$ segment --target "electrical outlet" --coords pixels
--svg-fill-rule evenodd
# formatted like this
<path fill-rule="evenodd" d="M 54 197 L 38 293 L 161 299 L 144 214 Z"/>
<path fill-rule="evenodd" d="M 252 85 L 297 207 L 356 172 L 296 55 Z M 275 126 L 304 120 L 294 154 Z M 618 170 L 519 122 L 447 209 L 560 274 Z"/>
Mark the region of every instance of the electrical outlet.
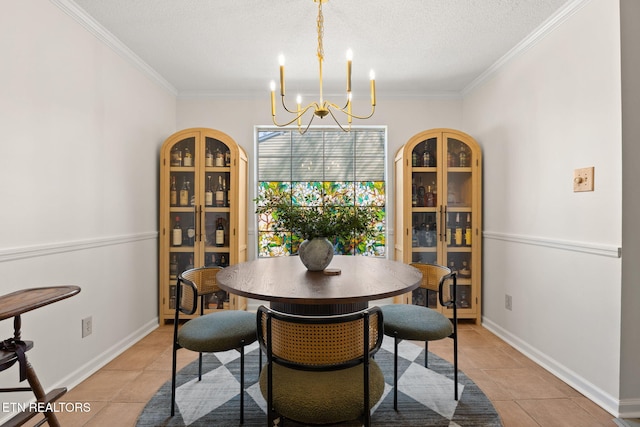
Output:
<path fill-rule="evenodd" d="M 92 316 L 90 316 L 82 320 L 82 338 L 86 337 L 92 333 Z"/>
<path fill-rule="evenodd" d="M 574 169 L 573 190 L 575 192 L 579 192 L 594 191 L 594 167 L 587 167 L 587 168 Z"/>
<path fill-rule="evenodd" d="M 507 294 L 505 296 L 505 307 L 506 309 L 511 311 L 512 309 L 512 296 Z"/>

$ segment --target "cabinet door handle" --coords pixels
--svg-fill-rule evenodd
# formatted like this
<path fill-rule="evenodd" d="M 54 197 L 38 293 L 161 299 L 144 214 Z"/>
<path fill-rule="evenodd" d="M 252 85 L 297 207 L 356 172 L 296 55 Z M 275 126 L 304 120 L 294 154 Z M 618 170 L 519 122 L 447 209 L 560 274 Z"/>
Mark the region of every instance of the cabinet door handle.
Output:
<path fill-rule="evenodd" d="M 440 235 L 441 237 L 441 241 L 446 241 L 446 225 L 447 211 L 447 207 L 446 205 L 442 205 L 440 206 L 441 214 L 441 231 Z"/>
<path fill-rule="evenodd" d="M 198 205 L 194 207 L 194 216 L 196 235 L 195 237 L 196 241 L 201 241 L 202 232 L 201 227 L 200 215 L 199 214 L 201 207 L 202 206 Z"/>

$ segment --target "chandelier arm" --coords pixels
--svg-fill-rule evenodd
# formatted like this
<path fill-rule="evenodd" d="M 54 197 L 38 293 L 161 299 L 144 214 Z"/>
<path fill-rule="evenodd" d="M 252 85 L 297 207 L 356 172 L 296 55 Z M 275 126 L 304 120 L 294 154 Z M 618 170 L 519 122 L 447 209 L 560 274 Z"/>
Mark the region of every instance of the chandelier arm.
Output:
<path fill-rule="evenodd" d="M 331 108 L 327 108 L 327 110 L 331 116 L 334 120 L 337 125 L 339 126 L 342 131 L 346 132 L 350 132 L 351 128 L 350 123 L 349 126 L 346 128 L 341 124 L 335 116 Z M 332 106 L 333 106 L 333 104 L 329 104 Z"/>
<path fill-rule="evenodd" d="M 276 126 L 281 127 L 287 126 L 290 125 L 302 117 L 309 109 L 314 108 L 318 105 L 316 103 L 312 103 L 308 105 L 304 108 L 304 109 L 300 111 L 300 113 L 288 111 L 291 113 L 296 114 L 296 118 L 295 116 L 291 121 L 284 123 L 281 124 L 277 123 L 275 115 L 272 116 L 273 122 Z M 313 119 L 313 114 L 312 117 L 311 122 Z"/>
<path fill-rule="evenodd" d="M 281 99 L 282 105 L 285 111 L 292 114 L 298 114 L 298 112 L 293 110 L 291 110 L 286 106 L 285 101 L 285 97 L 281 95 Z M 308 105 L 305 109 L 305 112 L 309 107 Z M 295 121 L 299 116 L 294 119 Z"/>
<path fill-rule="evenodd" d="M 303 129 L 302 131 L 300 126 L 298 126 L 298 131 L 300 135 L 304 135 L 307 132 L 311 125 L 315 117 L 316 116 L 312 114 L 309 122 L 304 130 Z"/>
<path fill-rule="evenodd" d="M 364 120 L 372 117 L 375 111 L 375 105 L 372 105 L 372 108 L 370 114 L 366 116 L 361 116 L 350 113 L 344 108 L 348 107 L 341 108 L 335 104 L 330 102 L 327 102 L 328 105 L 350 117 Z"/>

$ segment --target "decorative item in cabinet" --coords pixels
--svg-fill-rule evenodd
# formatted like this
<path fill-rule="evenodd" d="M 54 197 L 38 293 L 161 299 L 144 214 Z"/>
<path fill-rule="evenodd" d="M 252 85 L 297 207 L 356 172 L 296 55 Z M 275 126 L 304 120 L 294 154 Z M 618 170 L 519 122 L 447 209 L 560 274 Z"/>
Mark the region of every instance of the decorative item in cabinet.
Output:
<path fill-rule="evenodd" d="M 453 129 L 434 129 L 418 133 L 399 149 L 395 158 L 396 225 L 395 259 L 408 263 L 427 263 L 444 265 L 458 272 L 458 317 L 479 320 L 481 313 L 481 205 L 482 155 L 478 143 L 467 134 Z M 425 305 L 444 312 L 448 310 L 438 305 L 436 292 L 416 289 L 413 293 L 396 298 L 396 302 Z"/>
<path fill-rule="evenodd" d="M 193 128 L 178 132 L 168 138 L 161 149 L 160 170 L 160 192 L 159 311 L 161 321 L 174 320 L 176 281 L 179 273 L 190 268 L 207 265 L 226 266 L 245 261 L 247 257 L 247 157 L 244 151 L 231 137 L 217 130 L 202 128 Z M 246 298 L 221 292 L 212 296 L 205 304 L 206 310 L 233 309 L 246 309 Z"/>

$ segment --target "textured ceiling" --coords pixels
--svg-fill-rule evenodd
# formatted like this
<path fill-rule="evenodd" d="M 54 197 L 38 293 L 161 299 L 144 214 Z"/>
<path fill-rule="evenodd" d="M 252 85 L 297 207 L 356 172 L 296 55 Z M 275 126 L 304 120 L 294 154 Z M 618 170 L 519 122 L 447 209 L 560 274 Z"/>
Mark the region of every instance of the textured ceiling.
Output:
<path fill-rule="evenodd" d="M 317 94 L 318 76 L 316 20 L 318 4 L 311 0 L 85 0 L 67 1 L 83 9 L 92 25 L 114 36 L 174 87 L 179 95 L 253 95 L 266 93 L 270 80 L 278 78 L 278 56 L 281 52 L 286 58 L 287 93 Z M 368 91 L 369 69 L 375 69 L 377 93 L 382 96 L 418 96 L 460 93 L 492 65 L 573 0 L 330 0 L 323 5 L 325 67 L 324 71 L 325 93 L 341 93 L 345 87 L 346 64 L 345 53 L 349 47 L 354 51 L 353 68 L 354 93 Z"/>

